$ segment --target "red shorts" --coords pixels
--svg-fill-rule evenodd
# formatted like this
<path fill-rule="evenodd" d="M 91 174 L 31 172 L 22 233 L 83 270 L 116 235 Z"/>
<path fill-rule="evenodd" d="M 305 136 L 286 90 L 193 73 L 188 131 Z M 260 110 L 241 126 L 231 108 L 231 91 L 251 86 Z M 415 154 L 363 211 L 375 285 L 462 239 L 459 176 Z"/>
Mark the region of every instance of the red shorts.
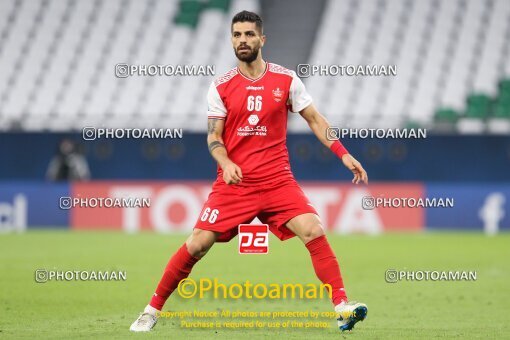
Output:
<path fill-rule="evenodd" d="M 222 182 L 215 182 L 194 228 L 212 231 L 221 233 L 218 242 L 228 242 L 238 234 L 238 224 L 249 224 L 256 216 L 263 224 L 268 224 L 271 232 L 281 240 L 286 240 L 296 235 L 284 225 L 291 219 L 299 215 L 307 213 L 318 214 L 294 179 L 286 179 L 282 181 L 269 184 L 249 186 L 227 185 Z"/>

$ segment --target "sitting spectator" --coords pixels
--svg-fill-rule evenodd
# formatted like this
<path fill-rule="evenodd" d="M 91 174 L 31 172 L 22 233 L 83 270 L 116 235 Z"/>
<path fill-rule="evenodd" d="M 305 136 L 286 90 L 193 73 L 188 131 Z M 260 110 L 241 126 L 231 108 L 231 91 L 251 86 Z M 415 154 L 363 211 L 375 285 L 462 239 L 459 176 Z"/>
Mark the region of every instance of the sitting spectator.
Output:
<path fill-rule="evenodd" d="M 70 139 L 64 139 L 59 143 L 58 152 L 52 159 L 48 167 L 46 178 L 53 181 L 80 180 L 88 180 L 90 177 L 90 173 L 87 161 L 84 156 L 80 154 L 76 151 L 75 144 Z"/>

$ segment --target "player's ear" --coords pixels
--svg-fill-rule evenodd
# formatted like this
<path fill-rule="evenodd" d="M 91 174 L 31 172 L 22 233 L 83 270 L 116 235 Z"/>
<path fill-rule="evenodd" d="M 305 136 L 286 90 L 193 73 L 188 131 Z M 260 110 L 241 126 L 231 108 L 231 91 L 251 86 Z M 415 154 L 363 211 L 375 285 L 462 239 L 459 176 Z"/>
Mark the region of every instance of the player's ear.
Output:
<path fill-rule="evenodd" d="M 263 47 L 265 43 L 266 39 L 266 37 L 263 33 L 261 36 L 261 47 Z"/>

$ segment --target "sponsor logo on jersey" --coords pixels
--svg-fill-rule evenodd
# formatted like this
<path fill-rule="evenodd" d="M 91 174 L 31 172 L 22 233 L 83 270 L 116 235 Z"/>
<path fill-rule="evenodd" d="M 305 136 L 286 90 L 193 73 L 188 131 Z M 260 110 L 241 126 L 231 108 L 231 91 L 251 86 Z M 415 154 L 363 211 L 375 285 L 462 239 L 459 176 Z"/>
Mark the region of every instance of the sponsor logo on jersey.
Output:
<path fill-rule="evenodd" d="M 258 115 L 254 114 L 253 114 L 249 116 L 248 121 L 250 125 L 255 125 L 259 122 L 259 118 Z"/>
<path fill-rule="evenodd" d="M 243 127 L 239 127 L 237 130 L 237 135 L 240 136 L 266 136 L 267 134 L 267 127 L 265 126 L 257 125 L 259 122 L 259 118 L 257 114 L 252 114 L 247 118 L 248 122 L 251 126 L 247 125 Z"/>
<path fill-rule="evenodd" d="M 267 134 L 267 127 L 258 125 L 256 126 L 249 126 L 247 125 L 243 127 L 239 127 L 237 130 L 237 135 L 240 136 L 266 136 Z"/>
<path fill-rule="evenodd" d="M 276 102 L 280 102 L 283 99 L 284 91 L 279 89 L 279 87 L 278 87 L 272 91 L 273 97 Z"/>
<path fill-rule="evenodd" d="M 247 86 L 246 89 L 247 90 L 257 91 L 264 90 L 264 86 Z"/>

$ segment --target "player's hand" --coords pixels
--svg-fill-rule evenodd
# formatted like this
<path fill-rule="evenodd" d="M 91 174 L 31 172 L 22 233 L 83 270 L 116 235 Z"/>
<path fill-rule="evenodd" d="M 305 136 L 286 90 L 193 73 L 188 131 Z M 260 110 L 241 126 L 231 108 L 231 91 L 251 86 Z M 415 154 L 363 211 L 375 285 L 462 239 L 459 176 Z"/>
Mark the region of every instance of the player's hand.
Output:
<path fill-rule="evenodd" d="M 236 163 L 230 162 L 225 165 L 222 169 L 223 169 L 223 178 L 226 184 L 237 184 L 241 182 L 243 177 L 242 174 L 240 167 L 235 164 Z"/>
<path fill-rule="evenodd" d="M 366 172 L 363 168 L 361 164 L 351 155 L 349 154 L 345 154 L 342 158 L 342 162 L 347 168 L 353 172 L 354 176 L 352 183 L 357 184 L 361 181 L 366 184 L 368 184 L 368 176 Z"/>

